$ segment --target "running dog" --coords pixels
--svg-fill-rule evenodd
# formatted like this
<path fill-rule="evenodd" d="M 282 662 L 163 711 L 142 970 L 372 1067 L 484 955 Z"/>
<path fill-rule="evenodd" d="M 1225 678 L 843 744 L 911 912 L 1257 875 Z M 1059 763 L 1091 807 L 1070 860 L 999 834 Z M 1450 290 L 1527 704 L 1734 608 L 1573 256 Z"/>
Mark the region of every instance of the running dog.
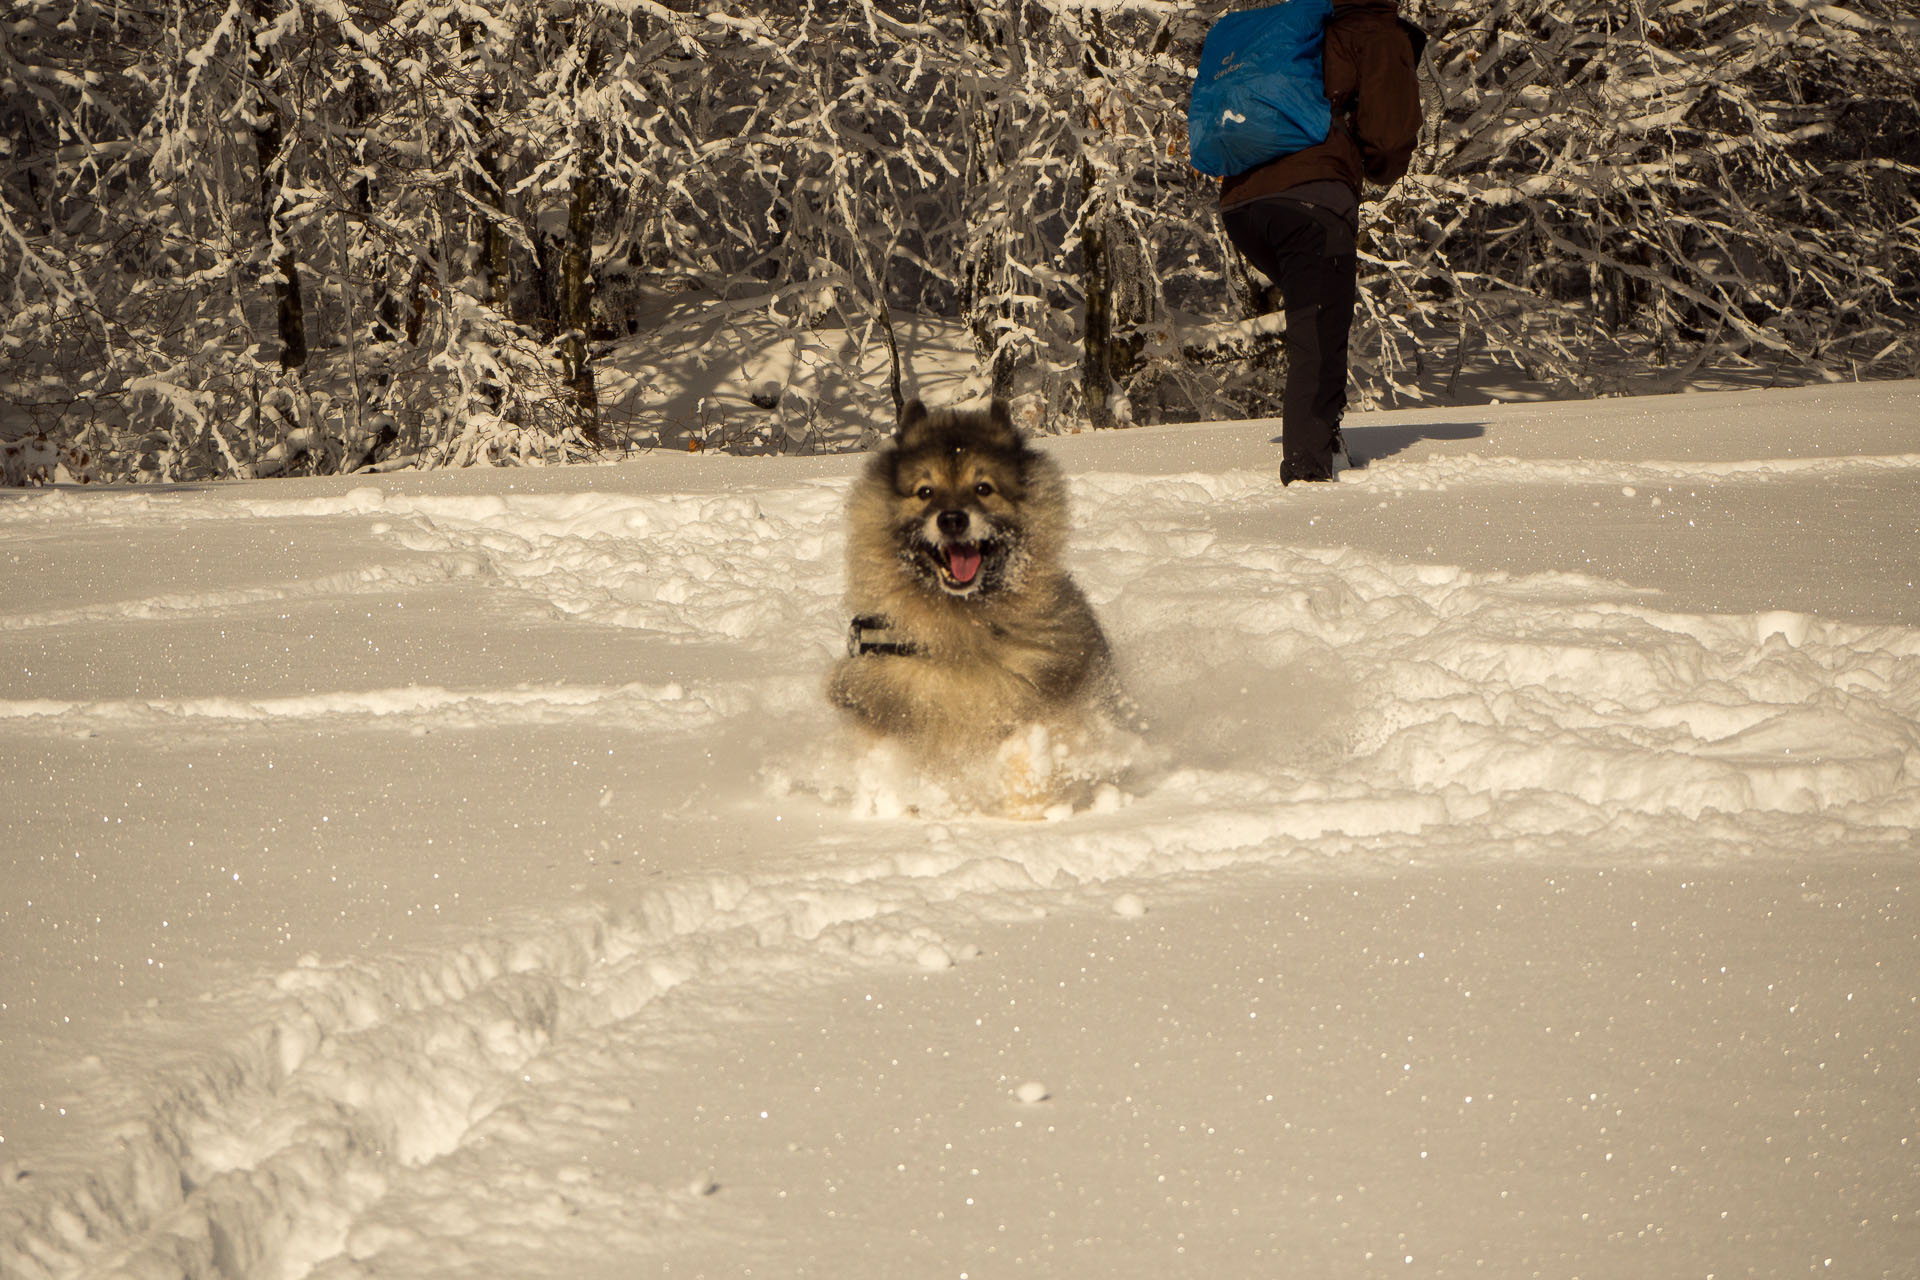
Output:
<path fill-rule="evenodd" d="M 847 511 L 846 598 L 854 619 L 847 654 L 831 671 L 828 698 L 870 735 L 899 741 L 922 768 L 965 771 L 983 761 L 997 763 L 1001 775 L 998 806 L 1026 817 L 1063 797 L 1065 753 L 1116 724 L 1123 700 L 1113 672 L 1108 641 L 1085 596 L 1062 564 L 1069 518 L 1065 480 L 1056 462 L 1031 448 L 999 401 L 986 410 L 930 410 L 917 400 L 905 406 L 895 435 L 874 453 L 852 490 Z"/>

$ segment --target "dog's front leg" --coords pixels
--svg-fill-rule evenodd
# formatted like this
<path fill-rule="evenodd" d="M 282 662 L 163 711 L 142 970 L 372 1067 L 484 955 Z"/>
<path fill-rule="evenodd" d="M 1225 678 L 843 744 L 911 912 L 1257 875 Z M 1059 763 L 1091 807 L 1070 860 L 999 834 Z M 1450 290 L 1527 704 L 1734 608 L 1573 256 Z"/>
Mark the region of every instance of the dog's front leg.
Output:
<path fill-rule="evenodd" d="M 916 704 L 908 693 L 898 665 L 912 659 L 883 655 L 870 655 L 840 660 L 834 669 L 828 684 L 828 700 L 846 711 L 876 733 L 906 736 L 917 727 Z"/>

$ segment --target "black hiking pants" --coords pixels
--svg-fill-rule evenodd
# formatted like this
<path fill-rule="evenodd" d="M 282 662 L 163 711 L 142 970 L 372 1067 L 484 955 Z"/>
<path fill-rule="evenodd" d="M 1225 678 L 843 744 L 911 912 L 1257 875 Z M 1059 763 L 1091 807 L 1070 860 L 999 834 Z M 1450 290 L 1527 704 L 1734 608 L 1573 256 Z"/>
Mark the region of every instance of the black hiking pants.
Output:
<path fill-rule="evenodd" d="M 1277 287 L 1283 299 L 1287 363 L 1283 402 L 1281 479 L 1285 481 L 1332 479 L 1332 439 L 1346 405 L 1349 332 L 1355 307 L 1357 280 L 1355 229 L 1345 218 L 1318 205 L 1275 195 L 1225 211 L 1221 217 L 1230 238 L 1252 265 Z"/>

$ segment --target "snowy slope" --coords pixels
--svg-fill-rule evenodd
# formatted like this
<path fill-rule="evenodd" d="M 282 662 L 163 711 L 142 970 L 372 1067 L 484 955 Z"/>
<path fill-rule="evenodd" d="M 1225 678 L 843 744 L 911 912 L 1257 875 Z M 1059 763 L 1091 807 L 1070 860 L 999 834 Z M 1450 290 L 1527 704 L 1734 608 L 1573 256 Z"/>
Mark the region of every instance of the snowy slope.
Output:
<path fill-rule="evenodd" d="M 1920 842 L 1920 384 L 1364 415 L 1348 428 L 1368 467 L 1318 489 L 1277 485 L 1271 422 L 1156 428 L 1049 440 L 1074 479 L 1077 566 L 1153 729 L 1121 792 L 1057 822 L 1013 823 L 965 814 L 841 736 L 817 689 L 842 636 L 837 512 L 856 460 L 659 455 L 614 467 L 259 483 L 198 489 L 0 493 L 0 868 L 0 1276 L 1263 1275 L 1909 1275 L 1920 1230 Z"/>

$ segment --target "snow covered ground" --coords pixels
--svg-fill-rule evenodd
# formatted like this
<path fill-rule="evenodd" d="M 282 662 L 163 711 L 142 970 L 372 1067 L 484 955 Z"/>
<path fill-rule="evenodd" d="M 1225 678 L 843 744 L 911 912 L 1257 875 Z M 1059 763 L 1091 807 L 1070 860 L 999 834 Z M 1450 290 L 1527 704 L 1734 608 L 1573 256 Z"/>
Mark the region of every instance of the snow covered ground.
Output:
<path fill-rule="evenodd" d="M 1920 383 L 1769 392 L 1383 413 L 1350 419 L 1350 443 L 1372 463 L 1331 486 L 1280 488 L 1271 422 L 1152 428 L 1048 441 L 1073 476 L 1079 572 L 1153 729 L 1121 796 L 1052 822 L 1018 823 L 955 812 L 842 737 L 818 689 L 843 636 L 838 509 L 857 459 L 655 455 L 610 467 L 269 482 L 161 491 L 0 491 L 0 1276 L 19 1277 L 1212 1276 L 1920 1276 Z"/>

